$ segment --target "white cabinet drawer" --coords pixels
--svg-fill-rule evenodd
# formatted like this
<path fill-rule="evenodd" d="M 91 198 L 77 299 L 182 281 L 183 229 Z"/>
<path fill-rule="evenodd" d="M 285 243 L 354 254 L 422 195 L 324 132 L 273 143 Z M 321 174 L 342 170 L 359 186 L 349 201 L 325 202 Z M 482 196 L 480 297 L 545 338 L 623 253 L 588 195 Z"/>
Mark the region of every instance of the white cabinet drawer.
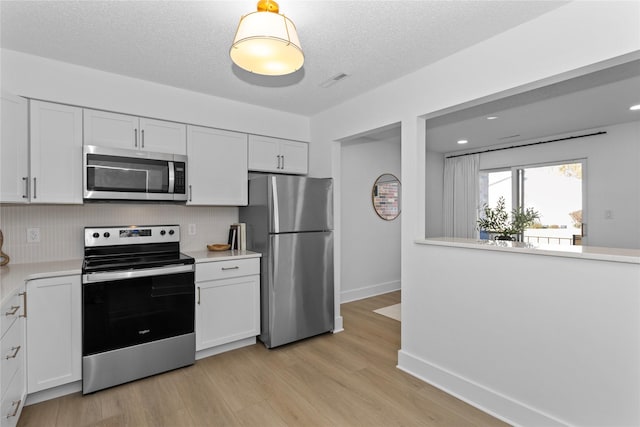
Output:
<path fill-rule="evenodd" d="M 24 368 L 20 366 L 19 372 L 14 376 L 8 387 L 7 392 L 2 399 L 0 406 L 0 417 L 3 427 L 12 427 L 17 425 L 18 420 L 21 411 L 24 404 L 23 400 L 25 396 L 23 392 L 24 390 Z"/>
<path fill-rule="evenodd" d="M 0 337 L 4 335 L 15 320 L 19 318 L 19 316 L 23 314 L 23 296 L 19 294 L 19 291 L 16 291 L 12 297 L 1 307 L 0 316 L 0 331 L 1 329 Z"/>
<path fill-rule="evenodd" d="M 236 277 L 259 274 L 260 272 L 260 267 L 259 258 L 251 258 L 249 259 L 244 259 L 199 263 L 196 265 L 195 278 L 196 282 Z"/>
<path fill-rule="evenodd" d="M 23 341 L 24 327 L 24 321 L 19 321 L 14 323 L 5 336 L 2 338 L 0 346 L 0 366 L 2 383 L 0 396 L 5 396 L 10 381 L 14 376 L 19 367 L 23 366 L 25 350 Z"/>

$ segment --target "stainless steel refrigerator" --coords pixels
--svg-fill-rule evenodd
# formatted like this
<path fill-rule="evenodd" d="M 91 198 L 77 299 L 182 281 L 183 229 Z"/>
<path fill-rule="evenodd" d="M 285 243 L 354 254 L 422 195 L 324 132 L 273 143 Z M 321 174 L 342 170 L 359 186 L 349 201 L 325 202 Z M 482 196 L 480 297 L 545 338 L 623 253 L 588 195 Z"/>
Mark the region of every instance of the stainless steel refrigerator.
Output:
<path fill-rule="evenodd" d="M 268 349 L 333 330 L 334 324 L 333 236 L 333 184 L 330 178 L 314 178 L 280 175 L 260 175 L 249 180 L 249 205 L 240 209 L 240 221 L 247 224 L 247 249 L 261 253 L 261 332 L 260 339 Z"/>

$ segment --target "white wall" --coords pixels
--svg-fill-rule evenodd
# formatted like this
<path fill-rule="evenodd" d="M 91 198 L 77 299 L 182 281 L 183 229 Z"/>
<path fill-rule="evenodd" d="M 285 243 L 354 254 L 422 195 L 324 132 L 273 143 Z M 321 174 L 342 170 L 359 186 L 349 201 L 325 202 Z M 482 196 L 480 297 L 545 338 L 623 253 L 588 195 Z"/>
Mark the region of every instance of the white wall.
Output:
<path fill-rule="evenodd" d="M 0 52 L 1 58 L 1 83 L 3 90 L 22 96 L 124 113 L 243 132 L 305 141 L 309 141 L 309 118 L 302 116 L 278 111 L 137 79 L 9 50 L 3 48 Z"/>
<path fill-rule="evenodd" d="M 403 298 L 402 349 L 410 348 L 418 359 L 429 360 L 432 354 L 440 349 L 426 345 L 435 334 L 447 338 L 447 330 L 438 313 L 455 307 L 443 300 L 441 310 L 434 312 L 424 308 L 436 290 L 444 285 L 448 265 L 439 264 L 413 242 L 425 235 L 426 168 L 425 163 L 425 126 L 423 117 L 441 110 L 525 85 L 530 88 L 549 84 L 549 80 L 572 77 L 594 71 L 610 64 L 598 64 L 620 56 L 640 51 L 640 2 L 575 1 L 397 80 L 391 82 L 312 117 L 311 124 L 310 173 L 317 176 L 340 175 L 333 165 L 335 157 L 334 141 L 399 122 L 402 126 L 401 151 L 403 194 L 401 269 Z M 583 396 L 581 385 L 560 377 L 552 384 L 541 384 L 538 380 L 542 371 L 553 370 L 552 361 L 540 357 L 535 369 L 510 359 L 523 372 L 517 384 L 505 382 L 499 393 L 506 399 L 521 399 L 520 403 L 534 411 L 553 405 L 557 417 L 578 425 L 582 419 L 575 416 L 576 401 L 569 398 L 572 394 Z M 490 385 L 487 381 L 504 382 L 500 366 L 485 360 L 467 367 L 454 350 L 446 349 L 438 356 L 451 359 L 450 369 L 463 371 L 467 379 L 481 386 Z M 497 286 L 477 288 L 486 293 L 484 310 L 499 312 L 500 287 L 512 285 L 513 279 L 493 276 Z M 630 413 L 638 407 L 619 406 L 630 402 L 614 402 L 604 399 L 600 402 L 584 401 L 590 411 Z M 591 375 L 581 362 L 583 356 L 571 347 L 558 345 L 547 349 L 550 354 L 573 355 L 576 361 L 573 368 L 585 376 Z M 518 411 L 500 414 L 503 408 L 488 401 L 483 407 L 516 423 L 524 424 L 526 414 Z M 464 349 L 472 356 L 491 352 L 490 345 L 480 342 Z M 461 384 L 451 383 L 448 391 L 472 402 L 473 398 Z M 640 361 L 625 359 L 626 364 L 618 369 L 637 376 Z M 471 312 L 457 311 L 458 321 L 473 325 L 475 319 Z M 628 275 L 608 278 L 610 283 L 619 280 L 626 287 L 631 279 Z M 544 398 L 548 386 L 563 392 Z M 519 292 L 525 302 L 528 288 L 516 288 L 514 292 Z M 568 318 L 579 308 L 566 305 Z M 418 374 L 414 367 L 404 366 L 402 359 L 399 366 Z M 424 325 L 433 325 L 430 334 L 425 334 Z M 628 302 L 615 300 L 610 304 L 623 306 Z M 339 317 L 339 298 L 336 298 L 336 313 Z M 628 425 L 638 421 L 630 418 Z M 537 394 L 534 399 L 527 391 Z"/>
<path fill-rule="evenodd" d="M 382 174 L 389 173 L 399 177 L 401 172 L 400 157 L 400 143 L 399 138 L 393 140 L 352 143 L 342 143 L 341 156 L 340 192 L 341 198 L 341 223 L 343 231 L 341 235 L 341 302 L 346 302 L 400 289 L 400 227 L 402 215 L 392 221 L 382 220 L 375 212 L 372 205 L 371 194 L 373 183 Z"/>
<path fill-rule="evenodd" d="M 517 425 L 532 426 L 574 425 L 581 426 L 639 426 L 640 419 L 640 264 L 634 264 L 471 249 L 419 245 L 409 259 L 422 279 L 418 286 L 407 287 L 403 276 L 402 349 L 399 355 L 399 366 L 456 395 Z M 415 307 L 405 310 L 408 301 L 420 301 L 419 312 Z"/>
<path fill-rule="evenodd" d="M 425 237 L 438 237 L 444 235 L 443 224 L 443 201 L 444 179 L 444 154 L 431 151 L 427 151 L 425 164 L 426 184 L 425 194 L 426 210 L 426 214 Z"/>

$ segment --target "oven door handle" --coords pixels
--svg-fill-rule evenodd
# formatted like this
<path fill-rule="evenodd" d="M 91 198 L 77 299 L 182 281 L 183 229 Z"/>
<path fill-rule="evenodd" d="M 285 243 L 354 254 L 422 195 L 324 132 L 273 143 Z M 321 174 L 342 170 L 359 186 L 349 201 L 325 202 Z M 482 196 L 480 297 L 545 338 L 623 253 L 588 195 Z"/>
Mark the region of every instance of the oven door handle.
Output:
<path fill-rule="evenodd" d="M 102 272 L 83 274 L 83 283 L 90 283 L 121 280 L 144 277 L 174 274 L 194 271 L 194 267 L 193 263 L 188 265 L 183 265 L 153 268 L 113 272 Z"/>

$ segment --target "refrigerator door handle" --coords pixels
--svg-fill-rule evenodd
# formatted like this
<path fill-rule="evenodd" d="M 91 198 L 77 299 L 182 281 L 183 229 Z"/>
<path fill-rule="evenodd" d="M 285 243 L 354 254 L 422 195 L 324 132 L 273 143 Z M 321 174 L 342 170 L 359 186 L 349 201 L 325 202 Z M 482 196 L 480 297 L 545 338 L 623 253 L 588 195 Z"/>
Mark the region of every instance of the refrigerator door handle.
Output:
<path fill-rule="evenodd" d="M 273 197 L 272 204 L 273 202 L 273 233 L 280 233 L 279 214 L 279 202 L 278 197 L 277 180 L 275 176 L 271 176 Z"/>

